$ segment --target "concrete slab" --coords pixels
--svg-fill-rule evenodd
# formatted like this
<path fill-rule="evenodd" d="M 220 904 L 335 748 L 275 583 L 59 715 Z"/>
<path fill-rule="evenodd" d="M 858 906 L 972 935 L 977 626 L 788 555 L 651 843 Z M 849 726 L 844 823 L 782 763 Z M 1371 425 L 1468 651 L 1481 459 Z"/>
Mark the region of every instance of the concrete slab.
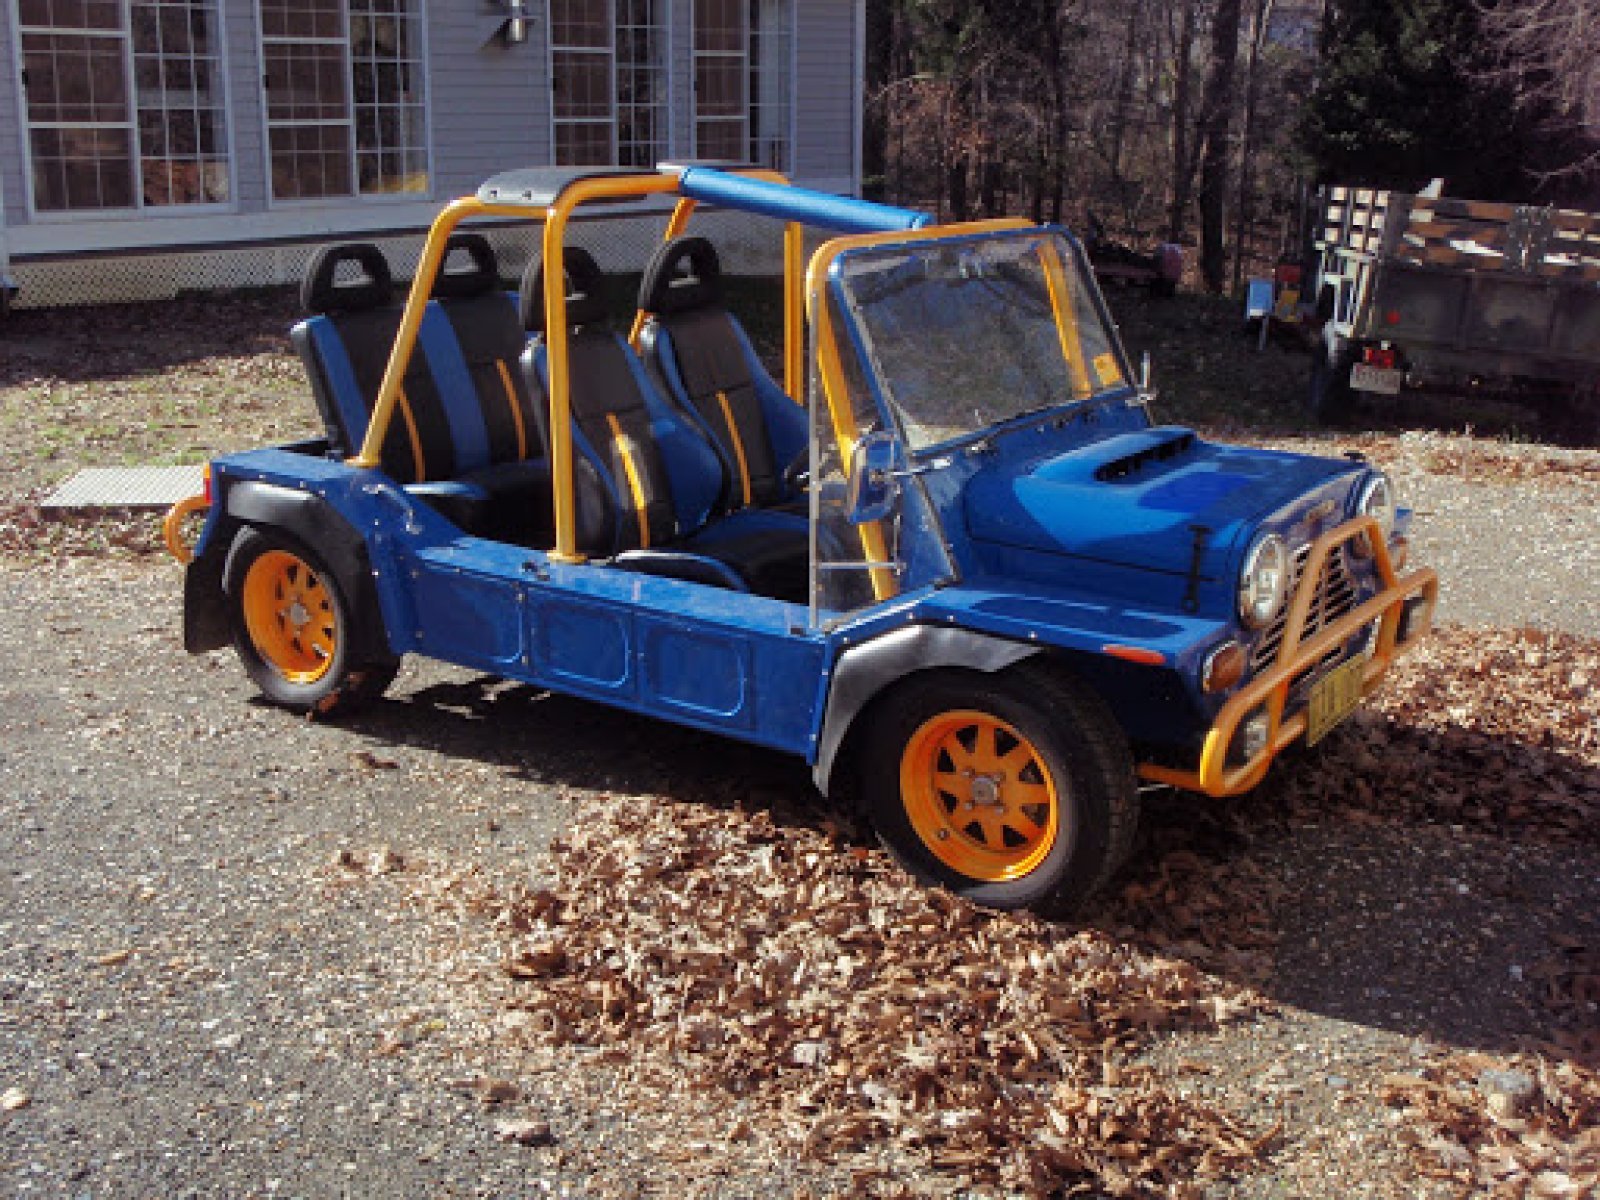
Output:
<path fill-rule="evenodd" d="M 69 479 L 40 504 L 43 509 L 145 508 L 165 508 L 203 489 L 203 465 L 156 467 L 95 468 L 84 469 Z"/>

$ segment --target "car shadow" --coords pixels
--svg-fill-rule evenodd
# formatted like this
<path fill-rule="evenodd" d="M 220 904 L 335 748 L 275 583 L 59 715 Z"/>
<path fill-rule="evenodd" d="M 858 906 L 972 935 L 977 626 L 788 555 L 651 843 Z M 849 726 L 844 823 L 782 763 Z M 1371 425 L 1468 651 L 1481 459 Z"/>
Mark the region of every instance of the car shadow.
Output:
<path fill-rule="evenodd" d="M 1521 778 L 1506 781 L 1507 813 L 1485 809 L 1452 821 L 1428 809 L 1429 797 L 1384 787 L 1388 780 L 1411 778 L 1400 760 L 1416 753 L 1402 730 L 1376 714 L 1361 714 L 1358 742 L 1336 736 L 1317 751 L 1291 757 L 1258 791 L 1234 801 L 1213 801 L 1171 793 L 1147 795 L 1139 849 L 1109 889 L 1073 922 L 1260 992 L 1269 1002 L 1428 1042 L 1498 1053 L 1535 1049 L 1595 1065 L 1596 1015 L 1569 996 L 1582 956 L 1600 950 L 1600 833 L 1572 834 L 1575 802 L 1600 810 L 1600 770 L 1557 749 L 1517 744 L 1467 730 L 1438 733 L 1432 753 L 1468 772 L 1507 758 L 1524 764 Z M 781 827 L 827 830 L 870 846 L 871 834 L 845 810 L 814 791 L 808 766 L 794 757 L 519 684 L 481 677 L 431 685 L 383 702 L 352 722 L 352 733 L 494 764 L 532 785 L 647 794 L 735 811 L 766 810 Z M 1341 794 L 1329 798 L 1321 784 L 1336 775 Z"/>
<path fill-rule="evenodd" d="M 297 288 L 277 287 L 217 294 L 184 294 L 168 301 L 41 309 L 19 308 L 0 322 L 0 382 L 40 375 L 71 382 L 88 382 L 158 375 L 164 371 L 220 356 L 236 357 L 291 352 L 287 331 L 302 315 Z"/>

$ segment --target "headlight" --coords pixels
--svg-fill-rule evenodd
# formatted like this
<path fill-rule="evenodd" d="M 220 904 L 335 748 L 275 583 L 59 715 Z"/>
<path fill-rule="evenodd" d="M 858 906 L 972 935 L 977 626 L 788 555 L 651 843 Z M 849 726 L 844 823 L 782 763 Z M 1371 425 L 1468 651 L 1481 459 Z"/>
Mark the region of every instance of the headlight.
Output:
<path fill-rule="evenodd" d="M 1288 589 L 1289 555 L 1283 538 L 1271 533 L 1258 537 L 1246 554 L 1239 582 L 1239 614 L 1246 624 L 1252 627 L 1260 627 L 1270 622 L 1280 610 Z"/>
<path fill-rule="evenodd" d="M 1375 474 L 1365 484 L 1360 494 L 1358 509 L 1360 515 L 1373 517 L 1378 520 L 1386 542 L 1393 536 L 1396 518 L 1396 507 L 1393 488 L 1387 477 L 1381 474 Z"/>

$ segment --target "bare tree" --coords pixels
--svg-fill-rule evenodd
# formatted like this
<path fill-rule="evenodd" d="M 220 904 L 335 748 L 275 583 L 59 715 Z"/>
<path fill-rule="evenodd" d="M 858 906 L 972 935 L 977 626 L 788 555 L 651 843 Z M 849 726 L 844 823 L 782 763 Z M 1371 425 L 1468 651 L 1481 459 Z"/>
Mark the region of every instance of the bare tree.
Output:
<path fill-rule="evenodd" d="M 1600 0 L 1501 0 L 1497 3 L 1480 2 L 1482 27 L 1500 47 L 1496 75 L 1512 83 L 1521 103 L 1538 115 L 1549 131 L 1566 136 L 1571 148 L 1563 161 L 1548 173 L 1558 175 L 1600 175 Z"/>
<path fill-rule="evenodd" d="M 1218 0 L 1213 19 L 1210 62 L 1202 104 L 1203 148 L 1200 167 L 1201 267 L 1207 290 L 1221 293 L 1226 283 L 1225 215 L 1230 151 L 1229 138 L 1233 115 L 1233 100 L 1242 0 Z"/>

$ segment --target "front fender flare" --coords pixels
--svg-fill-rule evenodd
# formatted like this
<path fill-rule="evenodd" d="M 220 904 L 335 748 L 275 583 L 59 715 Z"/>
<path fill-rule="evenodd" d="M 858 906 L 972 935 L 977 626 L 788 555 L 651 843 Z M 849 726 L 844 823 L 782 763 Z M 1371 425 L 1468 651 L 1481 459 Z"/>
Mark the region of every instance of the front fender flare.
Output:
<path fill-rule="evenodd" d="M 827 795 L 838 756 L 849 731 L 874 698 L 899 680 L 923 670 L 964 669 L 990 673 L 1001 671 L 1041 652 L 1039 647 L 964 629 L 929 625 L 910 625 L 844 650 L 835 662 L 812 774 L 818 789 Z"/>

